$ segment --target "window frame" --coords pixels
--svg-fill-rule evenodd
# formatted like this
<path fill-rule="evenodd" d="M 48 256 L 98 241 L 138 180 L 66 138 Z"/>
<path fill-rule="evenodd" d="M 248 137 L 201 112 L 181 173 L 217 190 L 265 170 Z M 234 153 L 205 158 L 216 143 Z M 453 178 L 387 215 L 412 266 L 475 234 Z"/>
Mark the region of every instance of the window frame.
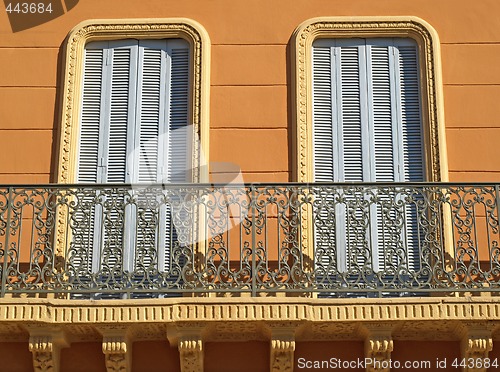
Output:
<path fill-rule="evenodd" d="M 210 62 L 211 44 L 208 34 L 202 25 L 193 20 L 185 18 L 168 18 L 162 19 L 153 18 L 149 19 L 100 19 L 81 22 L 69 33 L 64 43 L 61 100 L 61 105 L 59 121 L 57 161 L 55 179 L 58 184 L 76 184 L 79 134 L 80 130 L 79 125 L 81 108 L 85 44 L 96 41 L 106 41 L 130 39 L 185 39 L 190 45 L 191 90 L 189 121 L 193 128 L 193 139 L 199 139 L 199 146 L 193 149 L 191 169 L 199 169 L 199 172 L 193 172 L 192 182 L 208 182 L 209 146 L 209 103 L 210 81 Z M 67 217 L 68 210 L 60 209 L 57 214 L 57 234 L 55 238 L 55 254 L 64 258 L 67 245 L 71 238 L 68 234 Z"/>
<path fill-rule="evenodd" d="M 208 169 L 203 165 L 208 164 L 209 148 L 209 93 L 210 83 L 209 79 L 210 63 L 210 39 L 205 29 L 198 23 L 192 20 L 183 18 L 172 19 L 135 19 L 113 20 L 91 20 L 80 23 L 69 34 L 66 40 L 62 97 L 62 105 L 60 117 L 59 146 L 59 153 L 56 178 L 57 183 L 75 183 L 76 178 L 79 126 L 82 90 L 85 45 L 90 42 L 99 41 L 108 41 L 126 39 L 159 39 L 180 38 L 185 40 L 189 43 L 191 50 L 191 66 L 192 87 L 190 101 L 190 113 L 189 122 L 193 124 L 193 135 L 198 135 L 200 140 L 200 148 L 194 151 L 192 169 L 200 168 L 200 174 L 194 175 L 193 182 L 208 182 Z"/>
<path fill-rule="evenodd" d="M 294 181 L 304 183 L 314 183 L 313 145 L 312 94 L 312 46 L 314 41 L 320 38 L 391 38 L 398 37 L 414 39 L 418 45 L 423 136 L 425 165 L 426 173 L 425 177 L 428 182 L 448 182 L 448 167 L 445 132 L 441 68 L 440 43 L 438 35 L 434 28 L 422 19 L 412 16 L 395 16 L 381 17 L 366 16 L 364 17 L 319 17 L 306 20 L 295 29 L 291 39 L 292 101 L 294 105 L 292 112 L 292 141 L 293 155 L 292 176 Z M 301 213 L 301 238 L 303 253 L 309 257 L 314 258 L 314 231 L 311 205 L 303 205 Z M 448 246 L 450 239 L 450 222 L 445 214 L 445 246 L 447 251 L 451 252 Z"/>
<path fill-rule="evenodd" d="M 316 131 L 326 130 L 328 120 L 322 116 L 322 111 L 313 109 L 313 179 L 318 182 L 318 169 L 321 181 L 350 182 L 346 173 L 349 169 L 358 169 L 357 175 L 366 182 L 403 182 L 405 170 L 409 172 L 411 165 L 418 168 L 412 168 L 419 176 L 414 182 L 426 181 L 425 158 L 422 130 L 421 115 L 420 73 L 418 57 L 418 46 L 413 38 L 363 38 L 343 39 L 321 38 L 313 41 L 312 92 L 312 103 L 322 102 L 324 105 L 326 99 L 321 93 L 326 88 L 330 93 L 331 123 L 329 132 L 320 134 Z M 343 90 L 350 84 L 343 78 L 344 54 L 356 50 L 357 54 L 358 90 L 360 127 L 356 131 L 356 146 L 360 146 L 359 158 L 355 158 L 363 163 L 346 165 L 349 159 L 343 156 L 344 148 L 354 143 L 345 140 L 345 127 L 350 128 L 349 119 L 343 116 L 350 112 L 343 109 Z M 376 49 L 381 47 L 385 52 L 382 58 L 387 58 L 385 74 L 388 80 L 384 80 L 390 90 L 387 104 L 390 104 L 390 148 L 385 148 L 390 154 L 391 169 L 379 169 L 376 138 L 380 139 L 383 133 L 377 131 L 380 118 L 374 112 L 376 105 L 376 87 L 375 76 L 380 70 L 375 67 L 378 60 Z M 403 85 L 409 81 L 402 78 L 402 60 L 405 48 L 411 48 L 413 56 L 417 58 L 412 77 L 419 86 L 413 102 L 418 108 L 413 114 L 418 114 L 418 144 L 417 151 L 412 153 L 413 159 L 421 159 L 417 163 L 404 160 L 406 150 L 411 151 L 404 144 L 404 131 L 414 124 L 404 121 L 403 97 L 410 98 L 403 93 Z M 332 167 L 330 177 L 326 173 L 327 169 L 320 167 L 325 161 Z M 327 136 L 331 148 L 327 149 L 323 136 Z M 321 154 L 333 156 L 326 159 L 322 158 Z M 379 179 L 383 171 L 383 177 L 389 178 L 384 181 Z M 331 74 L 326 80 L 326 73 Z M 315 61 L 320 61 L 318 66 Z M 389 134 L 385 131 L 384 136 Z"/>
<path fill-rule="evenodd" d="M 294 180 L 298 182 L 314 182 L 313 163 L 312 87 L 312 43 L 319 38 L 337 39 L 342 38 L 392 38 L 397 37 L 414 39 L 418 45 L 420 72 L 422 120 L 427 174 L 426 179 L 431 182 L 448 182 L 448 167 L 445 134 L 441 70 L 440 45 L 437 33 L 429 24 L 417 17 L 408 16 L 400 17 L 320 17 L 307 20 L 297 27 L 292 38 L 292 75 L 294 79 L 292 86 L 292 95 L 295 105 L 293 112 L 294 148 Z"/>

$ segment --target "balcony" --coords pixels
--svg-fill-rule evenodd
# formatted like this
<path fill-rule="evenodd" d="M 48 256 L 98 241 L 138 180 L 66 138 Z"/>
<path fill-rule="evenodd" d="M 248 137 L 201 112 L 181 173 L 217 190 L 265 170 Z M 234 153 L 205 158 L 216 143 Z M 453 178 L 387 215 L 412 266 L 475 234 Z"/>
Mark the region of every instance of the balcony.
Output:
<path fill-rule="evenodd" d="M 401 184 L 289 184 L 217 185 L 172 184 L 164 185 L 84 185 L 0 186 L 0 272 L 2 297 L 25 297 L 79 299 L 132 299 L 189 296 L 295 296 L 334 298 L 339 297 L 401 297 L 457 294 L 461 292 L 500 292 L 500 239 L 499 222 L 500 186 L 488 184 L 409 183 Z"/>

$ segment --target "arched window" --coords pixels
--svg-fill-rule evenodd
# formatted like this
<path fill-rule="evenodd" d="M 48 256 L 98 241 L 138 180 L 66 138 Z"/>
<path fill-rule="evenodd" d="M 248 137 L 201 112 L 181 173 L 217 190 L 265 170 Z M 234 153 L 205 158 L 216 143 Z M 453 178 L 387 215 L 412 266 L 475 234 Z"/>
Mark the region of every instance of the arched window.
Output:
<path fill-rule="evenodd" d="M 413 17 L 361 18 L 319 18 L 306 21 L 295 31 L 294 40 L 296 109 L 295 113 L 296 145 L 296 180 L 300 182 L 374 182 L 387 183 L 402 182 L 447 181 L 447 171 L 441 91 L 438 39 L 432 28 L 422 20 Z M 303 248 L 315 260 L 317 273 L 346 272 L 377 272 L 393 265 L 392 273 L 418 271 L 423 247 L 422 233 L 418 226 L 416 201 L 403 206 L 398 195 L 382 190 L 383 184 L 352 189 L 333 186 L 324 187 L 321 195 L 316 198 L 313 209 L 304 215 L 302 224 L 307 232 L 303 237 Z"/>
<path fill-rule="evenodd" d="M 77 26 L 68 37 L 61 138 L 58 180 L 63 183 L 96 184 L 141 184 L 146 185 L 176 182 L 197 182 L 206 180 L 207 174 L 203 172 L 201 151 L 208 151 L 208 142 L 209 40 L 203 28 L 195 22 L 183 19 L 160 20 L 128 20 L 90 21 Z M 88 186 L 75 190 L 72 211 L 61 210 L 58 217 L 60 221 L 70 220 L 70 225 L 59 223 L 58 249 L 66 259 L 68 267 L 80 284 L 92 273 L 94 282 L 107 281 L 111 289 L 113 280 L 120 280 L 124 272 L 131 272 L 144 278 L 157 271 L 178 276 L 180 262 L 172 262 L 173 248 L 178 245 L 170 207 L 160 189 L 157 196 L 132 192 L 125 186 L 114 189 Z"/>

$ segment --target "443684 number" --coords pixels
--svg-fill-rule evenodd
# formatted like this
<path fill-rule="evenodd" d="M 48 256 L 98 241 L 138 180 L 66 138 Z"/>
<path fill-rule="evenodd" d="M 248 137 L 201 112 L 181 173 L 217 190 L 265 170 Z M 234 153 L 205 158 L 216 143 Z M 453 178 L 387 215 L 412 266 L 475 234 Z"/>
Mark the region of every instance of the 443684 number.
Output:
<path fill-rule="evenodd" d="M 52 4 L 50 3 L 46 4 L 42 3 L 8 3 L 6 9 L 6 13 L 16 13 L 21 14 L 19 13 L 25 14 L 29 13 L 33 14 L 38 13 L 52 13 Z"/>

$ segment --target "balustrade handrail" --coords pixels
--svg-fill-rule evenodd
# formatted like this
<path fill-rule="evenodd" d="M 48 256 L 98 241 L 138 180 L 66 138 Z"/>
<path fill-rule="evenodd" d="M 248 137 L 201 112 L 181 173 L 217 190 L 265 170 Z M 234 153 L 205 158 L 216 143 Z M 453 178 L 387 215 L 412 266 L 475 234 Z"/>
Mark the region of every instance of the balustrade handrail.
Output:
<path fill-rule="evenodd" d="M 40 295 L 56 294 L 73 298 L 132 298 L 176 296 L 193 293 L 226 292 L 248 292 L 252 294 L 279 292 L 314 293 L 324 297 L 405 296 L 472 291 L 500 292 L 499 184 L 485 183 L 318 183 L 184 184 L 80 184 L 0 185 L 0 264 L 1 296 L 29 293 Z"/>

